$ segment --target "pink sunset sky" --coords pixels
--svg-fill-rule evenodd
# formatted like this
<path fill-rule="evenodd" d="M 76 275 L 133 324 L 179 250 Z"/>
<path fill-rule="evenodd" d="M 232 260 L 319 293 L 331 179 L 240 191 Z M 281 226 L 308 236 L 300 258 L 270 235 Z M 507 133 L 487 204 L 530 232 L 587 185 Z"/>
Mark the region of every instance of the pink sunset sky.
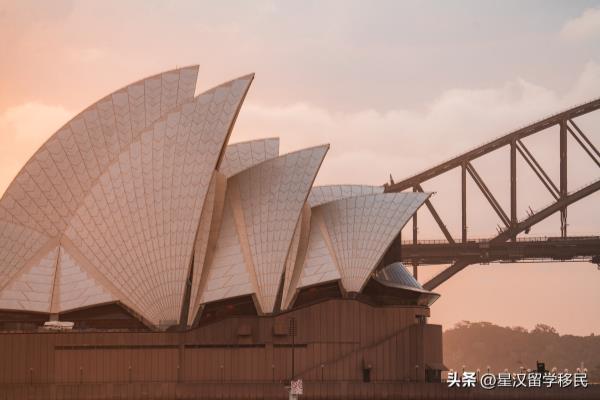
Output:
<path fill-rule="evenodd" d="M 131 82 L 177 66 L 200 64 L 199 91 L 253 71 L 257 75 L 237 122 L 231 142 L 279 135 L 282 153 L 323 143 L 332 144 L 316 184 L 348 183 L 381 185 L 392 175 L 399 180 L 507 132 L 600 95 L 600 1 L 512 1 L 499 2 L 459 1 L 451 2 L 265 1 L 175 2 L 143 1 L 0 1 L 0 195 L 35 150 L 66 121 L 103 96 Z M 443 296 L 432 306 L 432 321 L 450 327 L 460 320 L 483 321 L 531 329 L 537 322 L 554 326 L 561 333 L 584 335 L 600 331 L 600 270 L 591 263 L 473 265 L 436 289 Z M 456 238 L 460 236 L 458 173 L 424 185 L 425 189 L 436 192 L 432 200 Z M 508 152 L 503 152 L 477 161 L 474 165 L 508 211 Z M 600 194 L 595 194 L 569 208 L 569 234 L 577 235 L 600 234 Z M 494 235 L 497 222 L 494 214 L 473 185 L 469 186 L 469 236 L 486 237 Z M 548 203 L 551 198 L 523 161 L 519 161 L 519 216 Z M 555 130 L 524 141 L 558 183 L 558 137 Z M 598 167 L 571 141 L 569 145 L 569 190 L 599 177 Z M 600 115 L 590 115 L 576 121 L 597 147 L 600 143 Z M 559 236 L 559 220 L 555 215 L 532 229 L 530 236 Z M 443 237 L 423 209 L 419 236 L 425 240 Z M 421 282 L 440 269 L 423 266 L 419 269 Z M 412 234 L 409 222 L 404 237 Z"/>

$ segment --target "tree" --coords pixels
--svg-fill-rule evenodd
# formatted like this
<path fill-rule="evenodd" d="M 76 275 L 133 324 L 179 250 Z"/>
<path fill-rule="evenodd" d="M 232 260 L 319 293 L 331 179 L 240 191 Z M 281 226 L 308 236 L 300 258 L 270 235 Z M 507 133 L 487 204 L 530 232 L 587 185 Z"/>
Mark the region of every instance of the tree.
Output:
<path fill-rule="evenodd" d="M 465 321 L 444 332 L 444 364 L 449 368 L 460 371 L 463 364 L 474 370 L 479 369 L 486 370 L 489 365 L 491 372 L 500 372 L 507 368 L 512 372 L 519 371 L 521 367 L 535 369 L 537 361 L 544 362 L 549 370 L 553 366 L 574 371 L 583 364 L 588 370 L 588 381 L 593 382 L 600 382 L 600 335 L 581 336 L 567 335 L 560 335 L 553 327 L 543 324 L 538 324 L 530 331 L 520 327 L 502 327 L 486 322 L 469 322 Z"/>
<path fill-rule="evenodd" d="M 557 330 L 555 328 L 545 324 L 536 324 L 532 332 L 533 333 L 542 333 L 546 334 L 559 335 Z"/>

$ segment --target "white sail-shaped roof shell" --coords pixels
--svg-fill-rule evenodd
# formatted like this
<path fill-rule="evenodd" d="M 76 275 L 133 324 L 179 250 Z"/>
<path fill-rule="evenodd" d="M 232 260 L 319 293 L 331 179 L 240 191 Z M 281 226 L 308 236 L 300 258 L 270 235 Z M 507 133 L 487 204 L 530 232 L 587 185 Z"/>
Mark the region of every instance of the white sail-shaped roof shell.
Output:
<path fill-rule="evenodd" d="M 298 289 L 338 279 L 347 292 L 360 292 L 393 239 L 429 194 L 417 193 L 383 193 L 383 186 L 339 185 L 311 187 L 329 146 L 318 146 L 279 156 L 279 138 L 260 139 L 226 146 L 241 105 L 254 76 L 250 75 L 233 80 L 194 97 L 198 67 L 189 67 L 160 74 L 129 85 L 93 104 L 66 124 L 45 143 L 25 165 L 0 200 L 0 309 L 55 315 L 117 301 L 148 325 L 167 326 L 175 324 L 187 313 L 187 324 L 193 323 L 203 304 L 251 294 L 260 313 L 270 313 L 291 307 Z M 281 304 L 274 304 L 281 293 Z"/>
<path fill-rule="evenodd" d="M 206 286 L 202 291 L 202 303 L 251 293 L 255 295 L 258 307 L 262 313 L 271 313 L 275 306 L 275 300 L 288 257 L 296 227 L 310 189 L 329 146 L 318 146 L 273 158 L 245 170 L 230 178 L 227 184 L 227 192 L 220 233 L 213 258 L 207 269 L 208 276 Z M 247 283 L 251 284 L 251 292 Z"/>
<path fill-rule="evenodd" d="M 132 144 L 100 179 L 84 202 L 66 232 L 66 236 L 87 255 L 93 265 L 113 283 L 122 301 L 157 326 L 178 323 L 195 239 L 203 203 L 215 168 L 242 100 L 251 81 L 251 77 L 245 77 L 213 89 L 170 113 L 142 135 L 140 141 Z"/>
<path fill-rule="evenodd" d="M 360 292 L 392 241 L 406 223 L 430 195 L 425 193 L 380 193 L 361 195 L 352 195 L 355 191 L 337 192 L 341 198 L 321 204 L 313 208 L 308 245 L 297 288 L 292 286 L 284 294 L 284 308 L 288 307 L 296 289 L 340 279 L 345 292 Z"/>
<path fill-rule="evenodd" d="M 110 290 L 105 280 L 98 276 L 93 276 L 89 271 L 68 248 L 61 246 L 58 256 L 53 299 L 51 312 L 58 313 L 79 309 L 95 305 L 113 302 L 119 300 Z"/>
<path fill-rule="evenodd" d="M 219 168 L 219 171 L 227 177 L 230 177 L 242 171 L 262 162 L 279 156 L 279 138 L 267 138 L 237 143 L 226 146 L 224 156 Z"/>
<path fill-rule="evenodd" d="M 223 218 L 223 211 L 225 200 L 226 182 L 227 178 L 253 166 L 279 155 L 279 138 L 267 138 L 232 144 L 227 146 L 218 171 L 213 178 L 203 209 L 197 236 L 194 254 L 194 263 L 188 320 L 188 324 L 192 324 L 197 315 L 203 301 L 214 300 L 222 296 L 226 298 L 248 293 L 246 289 L 240 289 L 247 286 L 228 285 L 212 281 L 211 286 L 206 293 L 203 293 L 208 275 L 208 269 L 204 267 L 211 263 L 215 247 L 230 246 L 231 235 L 225 235 L 225 242 L 217 241 Z M 239 271 L 231 270 L 231 277 L 240 280 Z M 233 232 L 230 223 L 230 219 L 226 219 L 226 225 L 224 229 Z M 221 290 L 224 286 L 229 288 L 226 292 Z M 220 250 L 219 255 L 224 254 Z"/>
<path fill-rule="evenodd" d="M 322 186 L 316 186 L 312 188 L 308 198 L 308 203 L 312 208 L 329 202 L 346 198 L 385 192 L 383 186 L 355 185 L 324 185 Z"/>
<path fill-rule="evenodd" d="M 38 252 L 43 252 L 46 243 L 62 234 L 92 185 L 99 177 L 140 134 L 143 130 L 150 126 L 168 111 L 193 98 L 199 67 L 193 66 L 159 74 L 129 85 L 105 97 L 76 116 L 51 137 L 31 158 L 7 189 L 0 201 L 0 289 L 13 275 L 18 273 L 30 260 L 39 256 Z"/>
<path fill-rule="evenodd" d="M 0 309 L 49 313 L 51 308 L 57 258 L 59 248 L 55 247 L 44 254 L 40 259 L 35 261 L 29 266 L 23 268 L 8 281 L 4 286 L 0 292 Z"/>
<path fill-rule="evenodd" d="M 305 205 L 300 218 L 297 223 L 286 263 L 284 279 L 284 283 L 281 301 L 281 309 L 287 309 L 293 299 L 296 288 L 301 277 L 302 267 L 305 261 L 311 231 L 310 230 L 311 210 L 307 203 Z"/>
<path fill-rule="evenodd" d="M 334 258 L 341 277 L 342 285 L 347 292 L 360 292 L 363 286 L 391 243 L 406 223 L 430 195 L 426 193 L 382 193 L 347 198 L 327 203 L 313 209 L 313 216 L 318 219 L 322 218 L 331 242 Z"/>
<path fill-rule="evenodd" d="M 81 263 L 77 257 L 72 255 L 65 247 L 52 244 L 50 249 L 41 259 L 37 260 L 29 266 L 24 268 L 9 281 L 0 293 L 0 309 L 46 313 L 61 313 L 93 305 L 115 302 L 119 301 L 102 282 L 93 277 Z"/>
<path fill-rule="evenodd" d="M 298 284 L 298 288 L 306 287 L 339 279 L 341 278 L 334 251 L 331 245 L 331 239 L 322 219 L 319 214 L 313 214 L 310 226 L 310 233 L 305 261 L 302 267 L 301 277 Z M 290 287 L 289 292 L 286 296 L 291 297 L 295 287 Z"/>
<path fill-rule="evenodd" d="M 48 242 L 57 241 L 78 253 L 83 274 L 101 277 L 110 294 L 97 299 L 113 298 L 123 303 L 154 325 L 178 321 L 197 228 L 206 192 L 252 78 L 248 76 L 229 82 L 193 98 L 197 76 L 197 66 L 158 75 L 131 85 L 101 100 L 77 116 L 51 138 L 31 159 L 8 189 L 0 203 L 0 290 L 33 259 L 38 258 Z M 64 308 L 58 302 L 54 311 Z M 72 305 L 86 306 L 79 300 Z"/>
<path fill-rule="evenodd" d="M 247 266 L 245 256 L 249 257 L 242 247 L 242 240 L 246 237 L 236 223 L 234 215 L 234 208 L 239 208 L 239 204 L 232 205 L 232 195 L 228 192 L 224 202 L 224 207 L 214 254 L 207 262 L 202 271 L 206 278 L 201 278 L 200 285 L 200 304 L 255 293 L 255 286 L 252 275 L 254 271 Z M 192 310 L 192 314 L 198 311 L 199 303 Z M 192 321 L 195 316 L 189 316 Z"/>

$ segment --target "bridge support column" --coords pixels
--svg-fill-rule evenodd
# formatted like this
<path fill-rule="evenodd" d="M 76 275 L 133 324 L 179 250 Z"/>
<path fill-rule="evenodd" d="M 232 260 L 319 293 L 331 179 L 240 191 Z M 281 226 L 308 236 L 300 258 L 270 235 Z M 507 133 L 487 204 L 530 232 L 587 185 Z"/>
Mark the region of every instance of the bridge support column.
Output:
<path fill-rule="evenodd" d="M 516 155 L 516 139 L 512 138 L 510 146 L 510 186 L 511 204 L 510 208 L 511 216 L 511 228 L 514 229 L 517 224 L 517 178 Z M 512 237 L 512 241 L 516 241 L 516 233 Z"/>
<path fill-rule="evenodd" d="M 566 119 L 560 122 L 560 200 L 562 201 L 566 198 L 568 193 L 567 178 L 568 176 L 567 171 L 567 128 Z M 566 205 L 560 210 L 561 232 L 561 237 L 567 237 L 567 207 Z"/>
<path fill-rule="evenodd" d="M 461 183 L 462 215 L 462 242 L 465 243 L 467 242 L 467 227 L 466 194 L 466 174 L 467 170 L 465 161 L 461 166 Z"/>
<path fill-rule="evenodd" d="M 418 211 L 416 211 L 413 215 L 412 219 L 413 227 L 412 225 L 413 231 L 413 243 L 415 246 L 418 242 L 418 221 L 417 217 Z M 412 263 L 413 269 L 413 275 L 416 280 L 418 280 L 418 263 L 414 262 Z M 418 188 L 417 187 L 413 187 L 413 192 L 419 192 Z"/>

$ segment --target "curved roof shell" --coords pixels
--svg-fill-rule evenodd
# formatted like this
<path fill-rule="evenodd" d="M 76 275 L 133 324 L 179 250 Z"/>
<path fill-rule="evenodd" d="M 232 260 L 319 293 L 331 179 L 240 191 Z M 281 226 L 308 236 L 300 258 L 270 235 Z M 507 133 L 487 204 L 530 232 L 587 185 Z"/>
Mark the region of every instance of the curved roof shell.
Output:
<path fill-rule="evenodd" d="M 418 300 L 418 304 L 426 304 L 429 306 L 435 302 L 440 296 L 439 294 L 425 289 L 421 285 L 401 262 L 395 262 L 380 269 L 373 275 L 373 279 L 385 287 L 385 288 L 398 289 L 412 293 L 412 296 L 417 296 Z M 385 296 L 385 293 L 380 293 L 388 290 L 386 289 L 382 290 L 378 288 L 378 292 Z"/>
<path fill-rule="evenodd" d="M 208 275 L 208 270 L 204 267 L 211 264 L 222 223 L 226 188 L 228 178 L 242 171 L 269 159 L 279 156 L 279 138 L 267 138 L 232 144 L 227 146 L 217 172 L 213 178 L 203 209 L 198 231 L 194 253 L 194 260 L 188 324 L 192 324 L 201 306 L 202 297 Z M 206 298 L 217 299 L 221 296 L 229 297 L 238 294 L 247 294 L 252 292 L 245 289 L 236 290 L 234 285 L 230 286 L 231 292 L 226 293 L 222 290 L 212 291 L 220 286 L 215 287 L 213 281 L 210 288 L 211 292 Z M 230 220 L 226 218 L 226 238 L 232 241 Z M 238 282 L 243 272 L 234 268 L 233 272 Z M 232 242 L 226 241 L 220 245 Z"/>
<path fill-rule="evenodd" d="M 379 262 L 386 250 L 405 224 L 430 195 L 425 193 L 377 193 L 343 198 L 325 203 L 312 209 L 311 235 L 303 273 L 299 287 L 303 287 L 339 277 L 345 290 L 349 292 L 359 292 Z"/>
<path fill-rule="evenodd" d="M 314 210 L 315 214 L 322 217 L 329 233 L 340 272 L 342 283 L 345 290 L 349 292 L 359 292 L 372 272 L 379 262 L 385 251 L 406 223 L 430 195 L 425 193 L 384 193 L 352 197 L 324 204 Z"/>
<path fill-rule="evenodd" d="M 426 290 L 421 285 L 401 262 L 395 262 L 379 270 L 374 276 L 378 281 L 413 290 L 424 291 Z"/>
<path fill-rule="evenodd" d="M 155 75 L 127 86 L 105 97 L 87 108 L 62 127 L 35 153 L 15 178 L 0 200 L 0 260 L 0 289 L 13 273 L 18 273 L 50 240 L 63 234 L 71 219 L 97 179 L 139 136 L 141 132 L 178 105 L 191 100 L 194 94 L 198 70 L 197 65 Z"/>
<path fill-rule="evenodd" d="M 258 308 L 265 314 L 274 311 L 277 293 L 288 257 L 300 215 L 313 182 L 329 146 L 325 145 L 293 152 L 271 159 L 244 170 L 228 180 L 224 210 L 214 256 L 208 267 L 208 277 L 200 303 L 251 293 L 255 295 Z"/>
<path fill-rule="evenodd" d="M 52 300 L 52 293 L 54 285 L 58 248 L 54 248 L 38 260 L 28 267 L 24 268 L 12 277 L 10 281 L 6 282 L 3 289 L 0 293 L 0 309 L 19 310 L 49 313 L 51 308 Z"/>
<path fill-rule="evenodd" d="M 197 67 L 149 78 L 129 86 L 102 100 L 82 113 L 60 130 L 35 154 L 8 189 L 0 204 L 0 222 L 18 227 L 1 230 L 10 235 L 8 240 L 2 240 L 0 251 L 15 262 L 3 263 L 4 281 L 8 271 L 19 271 L 34 257 L 48 241 L 57 241 L 79 254 L 81 268 L 91 275 L 104 277 L 112 295 L 155 325 L 178 321 L 200 213 L 212 175 L 218 163 L 243 99 L 252 80 L 252 76 L 246 76 L 219 86 L 193 98 Z M 37 239 L 31 245 L 27 237 Z M 23 256 L 11 258 L 12 252 Z"/>
<path fill-rule="evenodd" d="M 308 203 L 312 208 L 329 202 L 346 198 L 385 192 L 383 186 L 357 185 L 324 185 L 322 186 L 317 186 L 313 187 L 308 198 Z"/>
<path fill-rule="evenodd" d="M 182 317 L 191 325 L 206 303 L 251 294 L 260 313 L 271 313 L 291 306 L 299 288 L 339 279 L 346 292 L 360 292 L 393 239 L 429 194 L 417 193 L 383 193 L 383 187 L 355 185 L 312 186 L 329 146 L 322 145 L 279 156 L 279 138 L 269 138 L 227 145 L 234 123 L 254 75 L 248 75 L 225 83 L 194 97 L 198 68 L 193 66 L 149 77 L 110 94 L 76 116 L 51 137 L 25 165 L 0 200 L 0 309 L 56 314 L 117 302 L 149 326 L 162 327 L 177 324 Z"/>
<path fill-rule="evenodd" d="M 227 177 L 230 177 L 250 167 L 272 158 L 279 156 L 279 138 L 267 138 L 232 144 L 226 147 L 223 159 L 219 167 L 219 171 Z"/>
<path fill-rule="evenodd" d="M 280 309 L 287 309 L 293 300 L 296 289 L 298 285 L 306 258 L 311 231 L 310 232 L 311 220 L 311 210 L 307 203 L 305 204 L 295 229 L 294 234 L 286 262 L 284 277 L 284 282 Z"/>

